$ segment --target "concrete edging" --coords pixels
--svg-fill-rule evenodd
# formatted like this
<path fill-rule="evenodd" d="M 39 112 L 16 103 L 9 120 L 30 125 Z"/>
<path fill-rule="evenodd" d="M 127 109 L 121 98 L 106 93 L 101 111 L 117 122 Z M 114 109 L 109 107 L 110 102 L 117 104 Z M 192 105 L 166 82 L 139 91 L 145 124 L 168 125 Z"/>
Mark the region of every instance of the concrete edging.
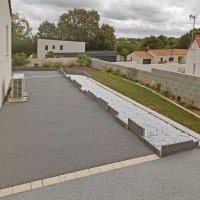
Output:
<path fill-rule="evenodd" d="M 95 102 L 96 102 L 106 111 L 108 111 L 108 102 L 107 102 L 101 98 L 99 97 L 100 98 L 95 98 Z"/>
<path fill-rule="evenodd" d="M 123 127 L 127 129 L 128 129 L 128 125 L 117 116 L 114 116 L 115 121 Z"/>
<path fill-rule="evenodd" d="M 186 150 L 189 150 L 197 147 L 198 146 L 198 142 L 194 142 L 191 140 L 192 141 L 188 141 L 174 144 L 166 145 L 162 146 L 161 149 L 161 157 L 162 157 L 173 154 L 174 153 Z"/>
<path fill-rule="evenodd" d="M 132 131 L 133 133 L 137 135 L 142 136 L 144 137 L 145 133 L 145 129 L 130 119 L 128 119 L 128 129 Z"/>
<path fill-rule="evenodd" d="M 115 109 L 108 105 L 108 112 L 114 117 L 120 114 L 119 113 L 119 112 L 115 110 Z"/>
<path fill-rule="evenodd" d="M 91 92 L 90 91 L 86 91 L 85 93 L 88 97 L 90 100 L 95 101 L 96 96 Z"/>
<path fill-rule="evenodd" d="M 180 130 L 187 133 L 188 134 L 197 139 L 200 140 L 200 134 L 197 133 L 193 131 L 188 128 L 185 127 L 177 122 L 174 121 L 168 118 L 145 106 L 127 97 L 112 89 L 94 80 L 90 78 L 88 79 L 100 86 L 104 88 L 118 96 L 122 98 L 139 107 L 143 109 L 153 115 L 166 122 L 167 123 L 171 124 L 171 125 Z"/>

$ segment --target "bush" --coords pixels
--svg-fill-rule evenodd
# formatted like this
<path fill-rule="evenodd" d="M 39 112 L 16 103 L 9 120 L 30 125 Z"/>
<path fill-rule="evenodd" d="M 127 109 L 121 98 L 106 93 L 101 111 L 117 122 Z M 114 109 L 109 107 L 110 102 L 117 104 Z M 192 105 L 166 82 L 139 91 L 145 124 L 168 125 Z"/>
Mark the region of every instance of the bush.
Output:
<path fill-rule="evenodd" d="M 79 64 L 83 67 L 89 67 L 91 63 L 91 59 L 85 54 L 81 54 L 78 56 L 77 63 Z"/>
<path fill-rule="evenodd" d="M 77 67 L 78 65 L 79 64 L 75 61 L 70 61 L 67 63 L 67 67 L 72 68 L 73 67 Z"/>
<path fill-rule="evenodd" d="M 121 76 L 121 69 L 118 68 L 114 70 L 113 69 L 112 74 L 117 76 Z"/>
<path fill-rule="evenodd" d="M 186 100 L 183 102 L 183 106 L 187 108 L 188 109 L 192 109 L 194 106 L 195 101 L 193 100 Z"/>
<path fill-rule="evenodd" d="M 41 66 L 42 64 L 42 67 L 50 67 L 50 69 L 53 65 L 52 61 L 46 61 L 42 62 Z"/>
<path fill-rule="evenodd" d="M 150 86 L 150 88 L 155 90 L 157 88 L 157 84 L 156 81 L 152 80 L 152 81 L 149 86 Z"/>
<path fill-rule="evenodd" d="M 12 65 L 15 66 L 25 66 L 29 63 L 29 59 L 27 57 L 25 53 L 17 53 L 13 55 L 12 61 Z"/>
<path fill-rule="evenodd" d="M 56 61 L 52 63 L 52 67 L 55 68 L 62 68 L 63 66 L 63 62 L 61 61 Z"/>
<path fill-rule="evenodd" d="M 159 91 L 161 90 L 161 83 L 157 83 L 157 85 L 156 90 Z"/>
<path fill-rule="evenodd" d="M 105 72 L 110 73 L 114 72 L 112 71 L 114 70 L 110 67 L 108 65 L 105 69 Z"/>
<path fill-rule="evenodd" d="M 181 102 L 182 99 L 181 96 L 177 96 L 177 101 L 180 102 Z"/>
<path fill-rule="evenodd" d="M 48 58 L 54 58 L 55 56 L 54 52 L 52 51 L 48 51 L 45 57 Z"/>
<path fill-rule="evenodd" d="M 161 94 L 165 97 L 170 97 L 171 95 L 171 93 L 169 89 L 168 89 L 161 91 Z"/>

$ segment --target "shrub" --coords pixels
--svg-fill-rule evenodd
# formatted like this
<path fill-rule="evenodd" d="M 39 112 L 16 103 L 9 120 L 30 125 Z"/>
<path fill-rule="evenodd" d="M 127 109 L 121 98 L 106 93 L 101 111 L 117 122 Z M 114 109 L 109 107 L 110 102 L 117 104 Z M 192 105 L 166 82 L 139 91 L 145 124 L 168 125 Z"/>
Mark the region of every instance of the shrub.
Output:
<path fill-rule="evenodd" d="M 83 67 L 89 67 L 91 63 L 91 59 L 86 55 L 88 54 L 81 54 L 78 56 L 77 63 L 79 64 Z"/>
<path fill-rule="evenodd" d="M 79 65 L 75 62 L 77 61 L 70 61 L 67 63 L 67 67 L 69 67 L 69 68 L 78 66 Z"/>
<path fill-rule="evenodd" d="M 121 69 L 117 68 L 118 69 L 114 69 L 112 72 L 112 74 L 117 76 L 121 76 Z"/>
<path fill-rule="evenodd" d="M 157 85 L 156 90 L 159 91 L 161 90 L 161 83 L 157 83 Z"/>
<path fill-rule="evenodd" d="M 194 106 L 195 101 L 193 100 L 186 100 L 183 102 L 183 106 L 189 109 L 192 109 Z"/>
<path fill-rule="evenodd" d="M 62 68 L 63 66 L 63 62 L 61 61 L 56 61 L 52 63 L 51 67 L 56 68 Z"/>
<path fill-rule="evenodd" d="M 106 66 L 105 72 L 110 73 L 114 72 L 113 71 L 113 69 L 112 68 L 108 66 L 107 68 Z"/>
<path fill-rule="evenodd" d="M 177 96 L 177 101 L 180 102 L 181 102 L 182 99 L 181 96 Z"/>
<path fill-rule="evenodd" d="M 29 63 L 29 59 L 27 57 L 25 53 L 17 53 L 13 55 L 12 61 L 12 65 L 15 66 L 25 66 Z"/>
<path fill-rule="evenodd" d="M 50 67 L 50 69 L 53 65 L 52 61 L 45 61 L 43 62 L 42 63 L 42 67 Z"/>
<path fill-rule="evenodd" d="M 55 56 L 54 52 L 52 51 L 48 51 L 45 57 L 48 58 L 54 58 Z"/>
<path fill-rule="evenodd" d="M 166 97 L 170 97 L 171 95 L 171 93 L 169 89 L 168 89 L 161 91 L 161 94 Z"/>
<path fill-rule="evenodd" d="M 151 86 L 149 87 L 155 90 L 157 88 L 157 84 L 156 81 L 152 80 L 152 81 L 149 86 Z"/>

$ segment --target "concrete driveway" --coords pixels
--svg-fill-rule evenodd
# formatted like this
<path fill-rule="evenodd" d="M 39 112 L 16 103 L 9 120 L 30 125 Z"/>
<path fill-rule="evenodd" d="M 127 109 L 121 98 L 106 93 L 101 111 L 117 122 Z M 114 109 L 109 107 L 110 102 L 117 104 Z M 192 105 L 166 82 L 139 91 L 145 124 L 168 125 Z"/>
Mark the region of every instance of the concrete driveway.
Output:
<path fill-rule="evenodd" d="M 152 154 L 152 151 L 147 148 L 136 136 L 116 123 L 113 118 L 95 103 L 91 101 L 63 77 L 51 76 L 54 75 L 60 75 L 55 72 L 26 72 L 26 76 L 36 76 L 31 78 L 26 79 L 26 90 L 29 95 L 28 103 L 6 104 L 0 111 L 0 189 L 29 182 L 72 172 L 88 168 L 147 155 Z M 48 77 L 37 77 L 39 76 L 50 76 Z"/>

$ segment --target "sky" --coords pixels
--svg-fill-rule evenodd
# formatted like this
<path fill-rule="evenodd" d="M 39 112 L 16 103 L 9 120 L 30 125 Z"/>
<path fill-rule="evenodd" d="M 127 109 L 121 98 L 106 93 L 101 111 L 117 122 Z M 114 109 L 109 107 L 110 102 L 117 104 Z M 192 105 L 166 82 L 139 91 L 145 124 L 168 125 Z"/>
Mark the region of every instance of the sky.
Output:
<path fill-rule="evenodd" d="M 114 27 L 116 32 L 115 31 L 117 37 L 127 37 L 142 38 L 148 36 L 162 34 L 168 36 L 173 36 L 178 37 L 189 31 L 192 27 L 192 22 L 189 18 L 189 14 L 198 14 L 199 18 L 197 18 L 196 28 L 200 28 L 200 6 L 199 0 L 12 0 L 12 6 L 13 12 L 19 12 L 21 16 L 27 18 L 32 28 L 34 33 L 36 33 L 39 25 L 46 20 L 56 23 L 59 19 L 59 16 L 65 12 L 74 8 L 74 7 L 78 8 L 93 9 L 98 11 L 101 17 L 101 23 L 106 23 Z"/>

